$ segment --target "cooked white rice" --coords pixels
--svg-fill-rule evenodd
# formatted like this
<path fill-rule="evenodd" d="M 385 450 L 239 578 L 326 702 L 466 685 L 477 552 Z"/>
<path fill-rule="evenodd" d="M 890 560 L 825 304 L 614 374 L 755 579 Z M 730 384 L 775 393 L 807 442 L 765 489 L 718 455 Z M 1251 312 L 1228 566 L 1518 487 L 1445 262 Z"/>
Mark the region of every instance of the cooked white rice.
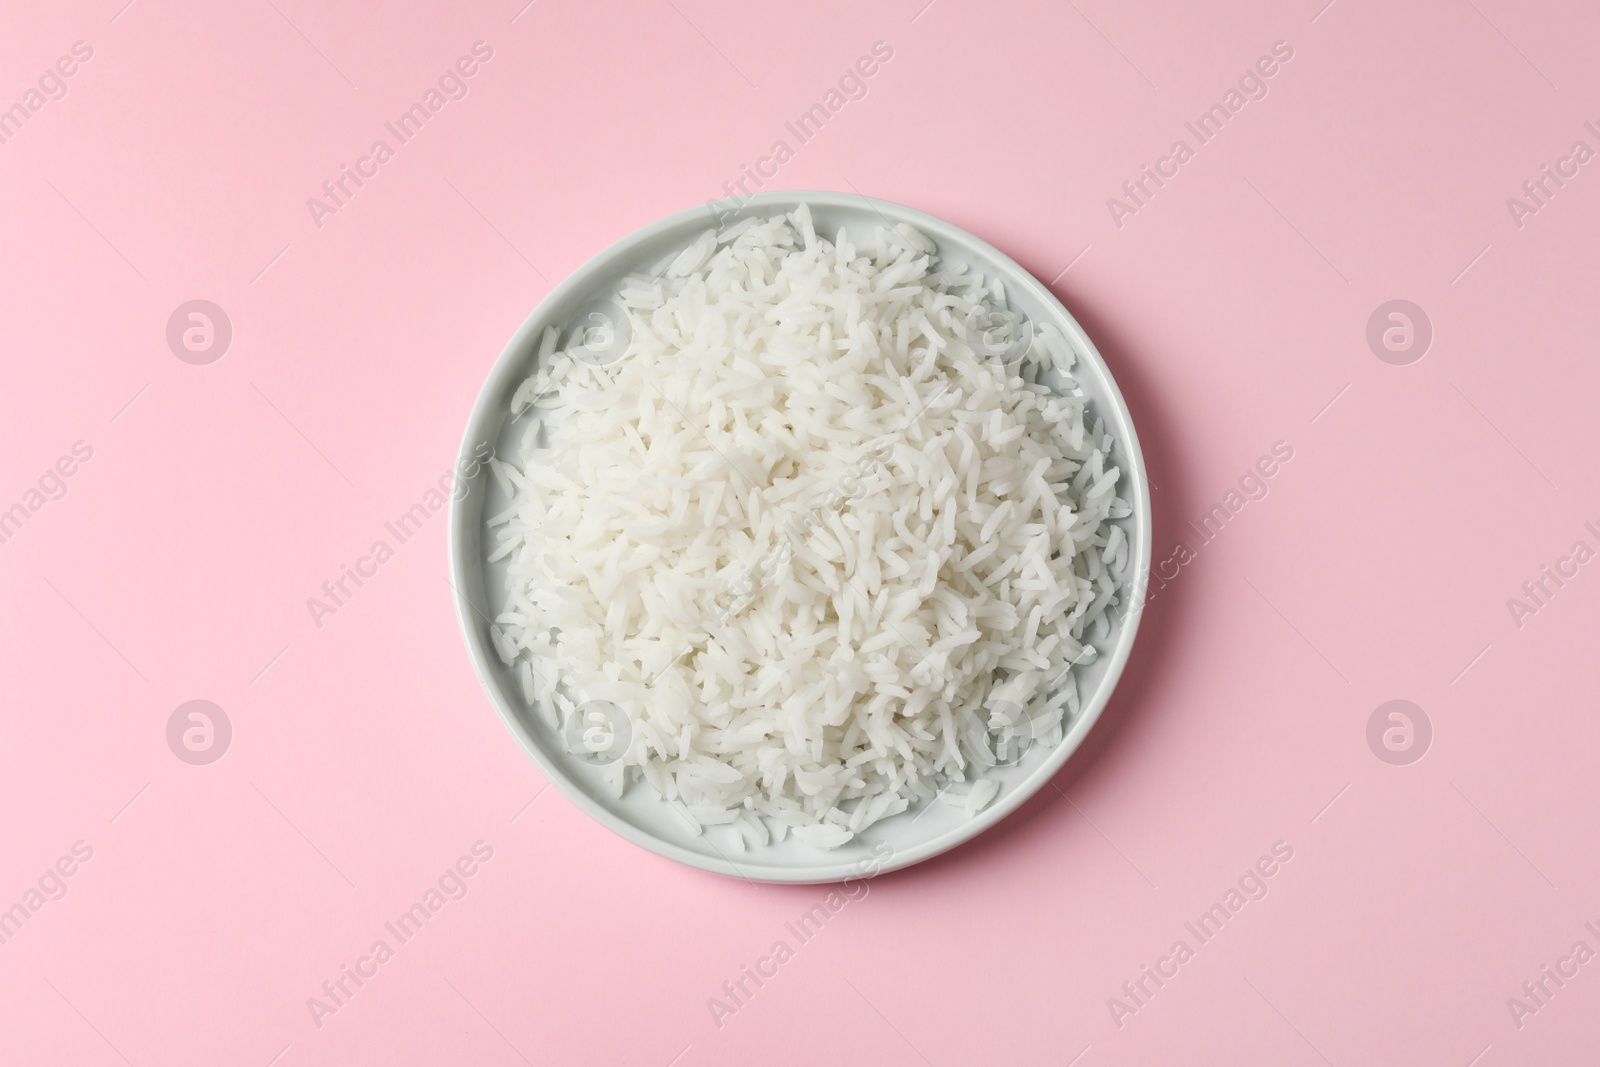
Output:
<path fill-rule="evenodd" d="M 627 351 L 603 366 L 558 350 L 554 328 L 544 336 L 539 371 L 518 390 L 512 408 L 529 421 L 520 465 L 491 462 L 515 503 L 493 519 L 509 562 L 508 605 L 494 627 L 495 646 L 549 724 L 591 752 L 618 747 L 607 770 L 614 790 L 643 779 L 697 831 L 709 825 L 736 850 L 795 835 L 827 849 L 937 793 L 973 814 L 992 800 L 999 786 L 980 775 L 1020 741 L 1055 744 L 1078 705 L 1072 666 L 1091 662 L 1108 626 L 1126 550 L 1111 440 L 1087 414 L 1084 397 L 1059 395 L 1038 381 L 1041 372 L 1070 370 L 1074 354 L 1065 338 L 1008 310 L 1000 284 L 939 263 L 932 241 L 906 226 L 881 227 L 866 245 L 817 236 L 807 208 L 703 233 L 655 278 L 631 277 L 616 299 L 628 316 Z M 613 731 L 593 702 L 620 707 L 627 721 Z"/>

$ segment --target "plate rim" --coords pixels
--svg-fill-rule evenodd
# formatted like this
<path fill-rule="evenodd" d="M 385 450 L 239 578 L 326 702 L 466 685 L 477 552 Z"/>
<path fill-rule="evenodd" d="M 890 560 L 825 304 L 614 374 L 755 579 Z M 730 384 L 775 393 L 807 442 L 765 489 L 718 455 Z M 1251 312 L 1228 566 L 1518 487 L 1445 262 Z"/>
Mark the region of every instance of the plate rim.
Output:
<path fill-rule="evenodd" d="M 812 190 L 771 190 L 743 198 L 736 208 L 711 220 L 713 225 L 725 225 L 725 216 L 793 208 L 800 204 L 857 209 L 864 203 L 888 220 L 908 222 L 937 242 L 946 237 L 993 261 L 1008 289 L 1027 288 L 1037 301 L 1058 311 L 1067 325 L 1079 359 L 1093 364 L 1106 384 L 1108 400 L 1124 430 L 1117 442 L 1137 494 L 1131 518 L 1139 555 L 1124 584 L 1129 598 L 1119 620 L 1125 632 L 1111 654 L 1099 686 L 1045 762 L 972 818 L 917 846 L 891 850 L 889 857 L 867 861 L 828 860 L 829 853 L 819 850 L 819 863 L 798 867 L 765 864 L 740 852 L 738 860 L 705 856 L 656 835 L 620 817 L 591 798 L 582 786 L 533 742 L 494 673 L 498 657 L 473 620 L 478 610 L 463 589 L 471 577 L 465 547 L 470 493 L 451 493 L 447 551 L 457 621 L 477 678 L 506 727 L 551 783 L 590 817 L 631 843 L 679 863 L 725 876 L 776 884 L 827 884 L 903 869 L 942 854 L 983 834 L 1019 808 L 1057 775 L 1097 722 L 1118 686 L 1137 638 L 1146 601 L 1152 548 L 1149 482 L 1133 416 L 1111 369 L 1083 327 L 1052 290 L 1004 252 L 960 227 L 914 208 L 862 194 Z M 714 200 L 662 217 L 608 244 L 550 290 L 519 325 L 492 364 L 473 403 L 457 455 L 457 473 L 484 435 L 513 366 L 525 362 L 545 311 L 614 266 L 615 260 L 656 236 L 680 226 L 722 202 Z M 487 574 L 479 560 L 480 577 Z"/>

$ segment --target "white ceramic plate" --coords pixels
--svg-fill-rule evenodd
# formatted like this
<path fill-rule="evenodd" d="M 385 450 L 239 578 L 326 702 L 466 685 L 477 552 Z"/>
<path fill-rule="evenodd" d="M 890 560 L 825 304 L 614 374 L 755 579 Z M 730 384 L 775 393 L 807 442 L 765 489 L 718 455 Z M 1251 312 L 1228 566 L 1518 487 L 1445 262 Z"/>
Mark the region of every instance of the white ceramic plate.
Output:
<path fill-rule="evenodd" d="M 707 207 L 686 210 L 633 232 L 593 258 L 553 290 L 516 332 L 497 360 L 470 414 L 457 471 L 467 472 L 451 505 L 449 553 L 459 621 L 477 674 L 506 725 L 549 779 L 580 808 L 630 841 L 672 859 L 718 873 L 772 882 L 811 883 L 836 881 L 915 864 L 973 838 L 1006 817 L 1054 775 L 1083 740 L 1105 706 L 1128 658 L 1140 618 L 1151 552 L 1148 480 L 1125 400 L 1091 340 L 1048 289 L 1000 251 L 954 226 L 915 210 L 855 195 L 823 192 L 760 193 L 721 219 L 724 225 L 748 215 L 769 215 L 809 203 L 818 233 L 831 238 L 842 226 L 860 243 L 886 222 L 906 222 L 934 240 L 944 262 L 972 264 L 986 276 L 1002 278 L 1010 304 L 1035 323 L 1052 322 L 1070 341 L 1079 356 L 1072 377 L 1116 441 L 1113 460 L 1123 473 L 1118 492 L 1134 509 L 1123 524 L 1131 549 L 1119 615 L 1094 664 L 1078 670 L 1082 709 L 1067 725 L 1062 742 L 1052 747 L 1034 745 L 1017 764 L 988 772 L 1001 784 L 997 798 L 974 818 L 941 801 L 928 802 L 874 825 L 841 848 L 825 852 L 794 839 L 739 853 L 719 834 L 733 834 L 726 826 L 698 835 L 642 782 L 630 784 L 621 800 L 611 797 L 598 769 L 567 753 L 565 739 L 524 701 L 515 669 L 503 666 L 492 645 L 488 625 L 506 602 L 503 564 L 485 561 L 492 544 L 484 518 L 504 509 L 510 499 L 474 458 L 492 448 L 498 456 L 516 458 L 522 432 L 510 419 L 510 399 L 520 383 L 534 371 L 539 338 L 548 324 L 567 330 L 584 304 L 612 296 L 625 274 L 650 271 L 716 221 Z"/>

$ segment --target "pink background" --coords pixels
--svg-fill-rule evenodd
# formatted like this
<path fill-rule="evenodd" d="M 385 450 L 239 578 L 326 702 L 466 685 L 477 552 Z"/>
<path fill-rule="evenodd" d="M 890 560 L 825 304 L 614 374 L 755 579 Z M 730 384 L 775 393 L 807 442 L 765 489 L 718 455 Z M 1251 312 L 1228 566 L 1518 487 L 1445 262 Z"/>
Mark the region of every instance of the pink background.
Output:
<path fill-rule="evenodd" d="M 1600 162 L 1589 163 L 1519 228 L 1506 202 L 1600 123 L 1593 5 L 1475 0 L 1187 3 L 835 2 L 790 8 L 693 0 L 376 5 L 298 0 L 22 0 L 0 24 L 0 107 L 19 100 L 80 39 L 94 54 L 0 149 L 0 510 L 21 502 L 78 440 L 94 453 L 0 548 L 0 908 L 18 902 L 80 840 L 94 853 L 0 949 L 0 1062 L 77 1064 L 812 1063 L 1578 1064 L 1600 1044 L 1600 961 L 1517 1020 L 1506 1002 L 1600 925 L 1594 647 L 1600 567 L 1585 567 L 1519 628 L 1506 602 L 1600 523 L 1593 340 L 1600 331 Z M 671 864 L 610 835 L 550 789 L 492 712 L 462 650 L 445 577 L 445 518 L 437 516 L 319 629 L 305 604 L 451 468 L 470 402 L 503 343 L 554 282 L 634 227 L 716 196 L 783 138 L 795 154 L 764 187 L 856 190 L 938 214 L 994 243 L 1051 284 L 1098 342 L 1131 403 L 1153 478 L 1158 562 L 1276 441 L 1294 458 L 1153 600 L 1124 682 L 1086 747 L 1019 814 L 956 853 L 874 882 L 803 946 L 785 930 L 826 891 L 745 884 Z M 305 204 L 480 39 L 494 50 L 466 88 L 319 228 Z M 1281 40 L 1294 58 L 1142 208 L 1116 226 L 1106 203 Z M 479 840 L 494 850 L 453 901 L 319 1027 L 307 1004 Z M 1253 901 L 1120 1026 L 1106 1002 L 1136 978 L 1278 841 L 1294 852 Z M 1368 315 L 1396 297 L 1422 306 L 1435 334 L 1421 362 L 1393 367 L 1367 348 Z M 1434 727 L 1424 759 L 1394 767 L 1367 747 L 1367 718 L 1389 699 L 1414 700 Z M 167 718 L 192 698 L 223 707 L 234 733 L 222 760 L 192 767 L 167 748 Z M 220 362 L 182 363 L 165 342 L 168 315 L 193 298 L 223 307 L 234 337 Z M 894 55 L 808 144 L 784 130 L 880 40 Z M 796 954 L 720 1027 L 707 1004 L 782 938 Z"/>

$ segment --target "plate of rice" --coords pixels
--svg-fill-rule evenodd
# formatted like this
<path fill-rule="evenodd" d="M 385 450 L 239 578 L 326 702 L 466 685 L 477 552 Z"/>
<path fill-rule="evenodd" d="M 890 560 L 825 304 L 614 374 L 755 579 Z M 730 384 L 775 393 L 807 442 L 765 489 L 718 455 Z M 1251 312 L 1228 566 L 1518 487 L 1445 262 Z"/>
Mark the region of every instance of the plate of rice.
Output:
<path fill-rule="evenodd" d="M 492 704 L 546 777 L 601 824 L 660 855 L 718 873 L 771 882 L 830 882 L 907 866 L 952 848 L 1005 818 L 1057 772 L 1101 714 L 1130 654 L 1143 604 L 1151 552 L 1148 480 L 1127 406 L 1097 349 L 1051 291 L 996 248 L 928 214 L 855 194 L 777 192 L 681 212 L 624 237 L 559 284 L 516 332 L 494 365 L 469 417 L 450 520 L 450 570 L 467 650 Z"/>

